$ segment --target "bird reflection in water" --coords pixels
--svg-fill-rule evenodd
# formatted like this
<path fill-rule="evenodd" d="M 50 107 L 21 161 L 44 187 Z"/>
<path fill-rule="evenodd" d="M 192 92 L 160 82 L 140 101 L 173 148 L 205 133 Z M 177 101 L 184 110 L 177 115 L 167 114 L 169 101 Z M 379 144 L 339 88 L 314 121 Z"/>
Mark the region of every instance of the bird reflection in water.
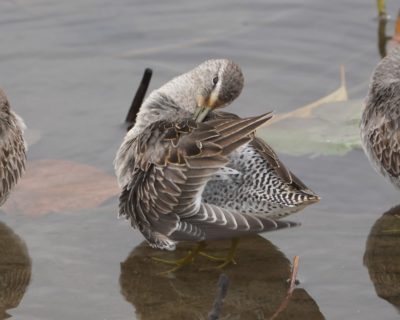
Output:
<path fill-rule="evenodd" d="M 376 293 L 381 298 L 386 300 L 394 306 L 400 311 L 400 204 L 382 215 L 375 223 L 371 229 L 367 241 L 364 257 L 364 264 L 368 270 L 370 278 L 374 285 Z"/>
<path fill-rule="evenodd" d="M 153 251 L 146 243 L 142 243 L 132 251 L 125 261 L 121 265 L 120 285 L 122 294 L 136 309 L 137 318 L 142 320 L 185 319 L 206 319 L 212 308 L 220 272 L 214 269 L 205 271 L 201 270 L 210 266 L 210 260 L 199 258 L 195 263 L 169 277 L 156 275 L 164 270 L 165 265 L 156 263 L 149 257 Z M 277 311 L 285 298 L 289 285 L 287 281 L 291 273 L 290 261 L 269 241 L 259 236 L 243 238 L 238 251 L 238 264 L 224 270 L 229 279 L 229 288 L 223 304 L 220 319 L 270 319 Z M 280 312 L 278 319 L 324 319 L 317 304 L 304 289 L 296 288 L 293 293 L 286 308 Z M 217 241 L 208 243 L 216 253 L 224 253 L 230 245 L 230 241 Z M 182 243 L 173 254 L 179 257 L 186 253 L 190 245 Z M 171 252 L 159 251 L 159 258 L 171 258 Z"/>
<path fill-rule="evenodd" d="M 22 239 L 17 235 L 7 226 L 4 223 L 0 222 L 0 320 L 6 319 L 10 317 L 6 311 L 9 309 L 16 308 L 22 299 L 30 281 L 31 275 L 31 262 L 26 245 Z"/>

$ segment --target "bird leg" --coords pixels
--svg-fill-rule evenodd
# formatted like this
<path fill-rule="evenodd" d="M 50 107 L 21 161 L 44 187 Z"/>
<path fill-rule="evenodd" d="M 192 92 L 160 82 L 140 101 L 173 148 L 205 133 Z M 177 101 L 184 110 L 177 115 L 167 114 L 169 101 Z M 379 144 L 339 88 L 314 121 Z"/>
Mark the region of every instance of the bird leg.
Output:
<path fill-rule="evenodd" d="M 168 274 L 176 271 L 180 269 L 186 265 L 192 263 L 197 255 L 206 247 L 205 241 L 201 241 L 194 247 L 189 251 L 188 252 L 186 256 L 180 259 L 174 260 L 163 259 L 155 257 L 152 257 L 152 259 L 158 262 L 159 262 L 171 265 L 175 265 L 175 267 L 171 269 L 161 273 L 162 274 Z"/>
<path fill-rule="evenodd" d="M 210 260 L 218 262 L 223 262 L 216 267 L 214 268 L 218 269 L 221 269 L 232 263 L 232 264 L 236 264 L 236 261 L 234 260 L 236 252 L 237 247 L 239 242 L 239 238 L 232 238 L 231 243 L 227 256 L 223 257 L 218 257 L 210 255 L 204 252 L 200 251 L 199 254 L 209 259 Z"/>

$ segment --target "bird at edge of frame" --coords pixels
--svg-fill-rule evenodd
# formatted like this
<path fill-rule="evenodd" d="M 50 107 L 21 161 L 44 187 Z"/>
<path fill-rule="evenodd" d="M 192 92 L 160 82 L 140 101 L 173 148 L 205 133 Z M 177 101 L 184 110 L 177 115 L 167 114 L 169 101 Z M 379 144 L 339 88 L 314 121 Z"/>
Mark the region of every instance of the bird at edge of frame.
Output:
<path fill-rule="evenodd" d="M 363 112 L 360 127 L 362 144 L 365 152 L 370 162 L 376 171 L 380 173 L 396 187 L 400 190 L 400 82 L 400 42 L 395 47 L 390 50 L 387 56 L 380 61 L 376 67 L 373 73 L 366 100 L 365 108 Z"/>
<path fill-rule="evenodd" d="M 27 146 L 24 140 L 23 133 L 26 127 L 21 117 L 11 110 L 9 102 L 3 90 L 0 88 L 0 159 L 1 163 L 0 170 L 0 207 L 4 204 L 13 188 L 19 180 L 25 169 L 26 156 Z"/>
<path fill-rule="evenodd" d="M 295 226 L 299 224 L 279 219 L 298 211 L 311 204 L 319 201 L 319 197 L 286 168 L 271 148 L 254 134 L 256 129 L 267 122 L 272 116 L 270 112 L 256 117 L 240 118 L 236 115 L 218 110 L 236 99 L 243 89 L 244 78 L 240 67 L 229 59 L 207 60 L 194 69 L 175 78 L 151 93 L 140 107 L 133 127 L 127 133 L 119 149 L 114 163 L 119 185 L 122 190 L 120 197 L 119 215 L 129 219 L 133 227 L 139 229 L 151 247 L 174 251 L 177 242 L 189 241 L 198 243 L 180 260 L 155 260 L 173 265 L 166 273 L 173 272 L 190 263 L 198 254 L 219 262 L 218 269 L 235 262 L 234 258 L 239 237 Z M 214 257 L 204 252 L 207 240 L 232 239 L 232 244 L 226 257 Z"/>

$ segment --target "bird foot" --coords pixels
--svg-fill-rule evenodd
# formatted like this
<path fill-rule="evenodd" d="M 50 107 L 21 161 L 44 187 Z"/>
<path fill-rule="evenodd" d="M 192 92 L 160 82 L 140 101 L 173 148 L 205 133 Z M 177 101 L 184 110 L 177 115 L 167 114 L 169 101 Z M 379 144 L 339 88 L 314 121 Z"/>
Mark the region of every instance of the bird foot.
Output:
<path fill-rule="evenodd" d="M 212 261 L 219 262 L 223 262 L 218 265 L 218 266 L 210 268 L 204 268 L 200 270 L 203 271 L 214 269 L 222 269 L 230 264 L 237 264 L 234 258 L 234 254 L 228 254 L 227 256 L 223 257 L 219 257 L 210 255 L 204 252 L 199 252 L 199 255 L 203 256 Z"/>
<path fill-rule="evenodd" d="M 236 264 L 235 257 L 235 255 L 238 243 L 239 243 L 239 239 L 234 237 L 231 241 L 231 246 L 227 255 L 228 256 L 222 257 L 218 257 L 210 255 L 202 251 L 200 251 L 197 253 L 213 261 L 220 262 L 222 261 L 222 263 L 215 267 L 211 268 L 202 269 L 202 270 L 206 270 L 215 269 L 220 270 L 229 265 L 230 264 Z"/>
<path fill-rule="evenodd" d="M 155 257 L 152 257 L 153 260 L 159 262 L 170 265 L 174 265 L 175 267 L 166 271 L 160 273 L 160 275 L 165 275 L 176 271 L 187 265 L 192 263 L 193 262 L 196 255 L 191 251 L 189 251 L 187 255 L 184 257 L 180 259 L 174 260 L 163 259 Z"/>
<path fill-rule="evenodd" d="M 188 252 L 186 256 L 180 259 L 174 260 L 163 259 L 155 257 L 152 257 L 152 259 L 158 262 L 159 262 L 170 265 L 174 265 L 175 267 L 166 271 L 159 273 L 161 275 L 166 275 L 176 271 L 187 265 L 192 263 L 201 250 L 205 247 L 205 243 L 201 241 L 198 245 Z"/>
<path fill-rule="evenodd" d="M 174 260 L 164 259 L 156 257 L 152 257 L 151 256 L 152 260 L 166 264 L 171 265 L 180 265 L 184 263 L 189 263 L 193 261 L 193 256 L 190 262 L 187 261 L 189 256 L 191 255 L 191 251 L 189 251 L 187 255 L 188 256 L 182 257 L 184 258 Z"/>

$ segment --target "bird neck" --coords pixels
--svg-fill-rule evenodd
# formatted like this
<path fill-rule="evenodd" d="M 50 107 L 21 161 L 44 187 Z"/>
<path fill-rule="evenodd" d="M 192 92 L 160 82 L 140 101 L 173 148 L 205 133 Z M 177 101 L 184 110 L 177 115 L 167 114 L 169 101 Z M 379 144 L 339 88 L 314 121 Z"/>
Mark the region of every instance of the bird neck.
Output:
<path fill-rule="evenodd" d="M 196 100 L 197 92 L 199 88 L 200 83 L 197 75 L 195 71 L 191 71 L 174 78 L 161 87 L 158 91 L 158 93 L 169 98 L 172 101 L 179 107 L 193 113 L 197 105 Z"/>
<path fill-rule="evenodd" d="M 189 117 L 193 114 L 197 105 L 196 101 L 197 89 L 195 85 L 194 76 L 192 73 L 187 73 L 173 79 L 158 89 L 152 92 L 144 102 L 139 111 L 135 125 L 132 129 L 132 135 L 140 134 L 149 124 L 162 120 L 172 121 L 180 118 Z"/>

